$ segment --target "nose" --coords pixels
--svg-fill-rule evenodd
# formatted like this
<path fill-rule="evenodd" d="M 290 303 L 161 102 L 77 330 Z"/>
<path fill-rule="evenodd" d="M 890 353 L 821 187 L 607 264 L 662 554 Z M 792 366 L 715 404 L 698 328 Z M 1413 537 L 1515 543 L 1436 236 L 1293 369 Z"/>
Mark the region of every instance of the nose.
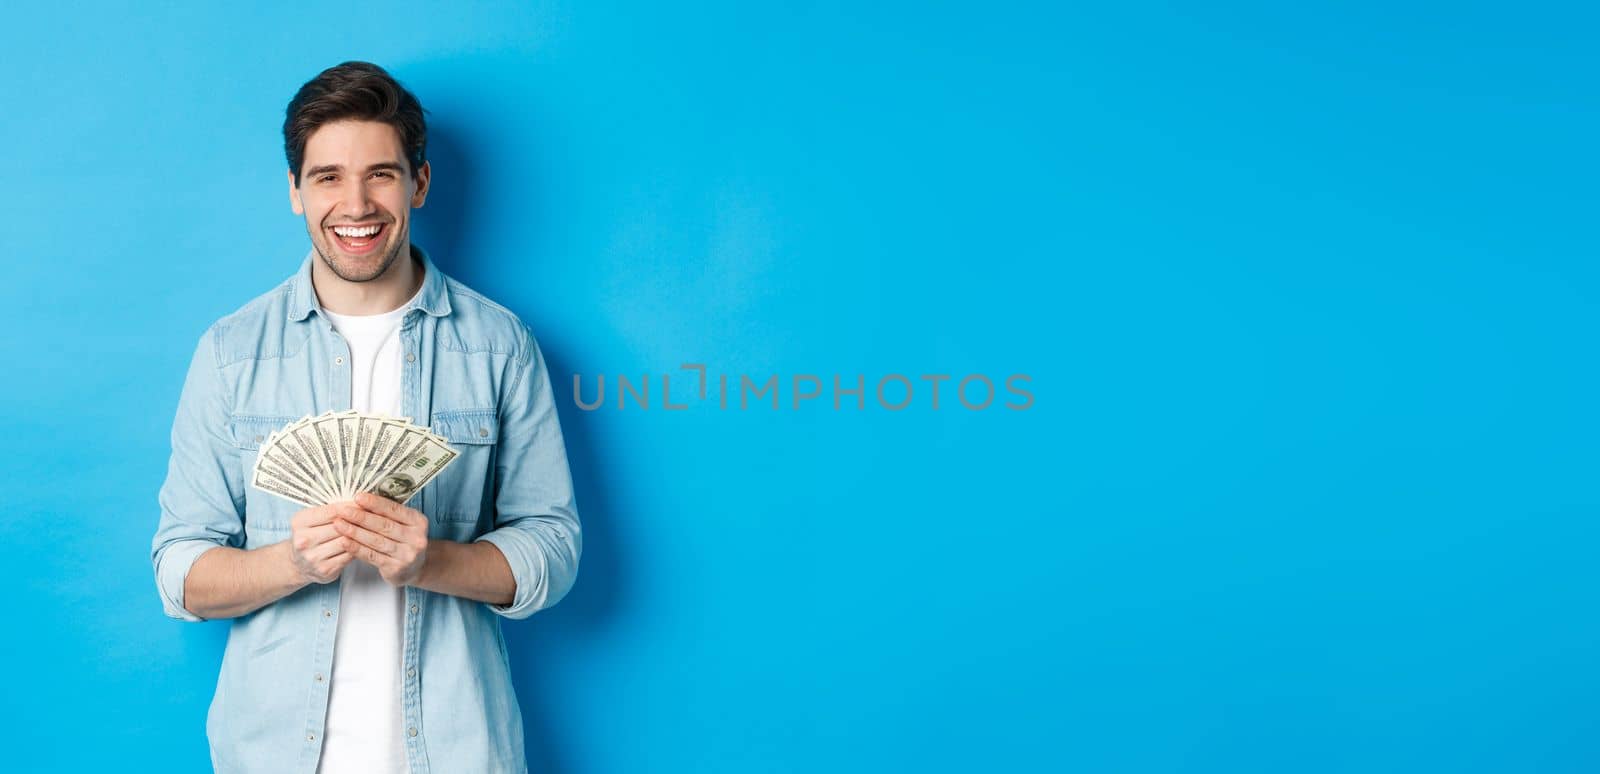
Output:
<path fill-rule="evenodd" d="M 359 220 L 375 213 L 372 200 L 369 195 L 369 190 L 365 180 L 354 180 L 347 186 L 339 208 L 339 214 L 350 220 Z"/>

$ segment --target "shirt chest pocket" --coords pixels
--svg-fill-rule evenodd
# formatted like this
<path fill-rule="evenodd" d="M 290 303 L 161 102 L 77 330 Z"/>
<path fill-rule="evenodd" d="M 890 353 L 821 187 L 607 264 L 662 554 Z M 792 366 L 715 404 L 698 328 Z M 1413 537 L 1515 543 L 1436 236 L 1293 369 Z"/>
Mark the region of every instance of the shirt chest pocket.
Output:
<path fill-rule="evenodd" d="M 486 523 L 492 524 L 495 463 L 499 429 L 497 410 L 492 408 L 441 411 L 432 413 L 430 429 L 445 439 L 459 455 L 436 478 L 424 487 L 429 516 L 448 522 L 478 522 L 483 517 L 487 517 Z"/>
<path fill-rule="evenodd" d="M 290 518 L 304 506 L 251 486 L 251 477 L 261 448 L 273 433 L 294 421 L 295 417 L 236 415 L 229 419 L 229 437 L 239 456 L 238 478 L 244 489 L 246 549 L 282 540 L 290 530 Z"/>

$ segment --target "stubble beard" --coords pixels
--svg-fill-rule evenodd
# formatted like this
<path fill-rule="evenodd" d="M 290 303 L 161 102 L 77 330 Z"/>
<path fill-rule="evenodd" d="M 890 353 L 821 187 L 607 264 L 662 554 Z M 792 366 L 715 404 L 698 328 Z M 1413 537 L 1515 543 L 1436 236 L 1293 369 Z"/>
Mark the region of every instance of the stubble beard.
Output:
<path fill-rule="evenodd" d="M 336 276 L 347 282 L 360 283 L 371 281 L 383 276 L 400 255 L 404 240 L 396 238 L 393 245 L 373 272 L 365 275 L 352 273 L 338 264 L 333 255 L 338 250 L 331 243 L 326 246 L 321 242 L 313 238 L 313 244 L 324 263 Z M 334 237 L 325 237 L 330 240 Z"/>

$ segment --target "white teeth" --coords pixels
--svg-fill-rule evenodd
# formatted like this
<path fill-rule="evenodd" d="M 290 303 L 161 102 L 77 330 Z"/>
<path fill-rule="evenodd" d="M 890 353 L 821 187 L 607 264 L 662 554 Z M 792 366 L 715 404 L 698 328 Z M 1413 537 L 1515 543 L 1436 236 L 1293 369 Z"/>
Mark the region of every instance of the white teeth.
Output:
<path fill-rule="evenodd" d="M 348 238 L 356 238 L 370 236 L 377 233 L 382 226 L 369 226 L 360 228 L 334 227 L 334 232 L 340 236 Z"/>

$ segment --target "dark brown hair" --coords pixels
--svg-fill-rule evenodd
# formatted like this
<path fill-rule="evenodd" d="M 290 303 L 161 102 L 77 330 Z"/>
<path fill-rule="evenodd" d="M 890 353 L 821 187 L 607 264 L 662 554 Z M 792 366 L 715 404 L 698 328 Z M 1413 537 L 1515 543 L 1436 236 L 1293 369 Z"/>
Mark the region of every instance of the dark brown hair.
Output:
<path fill-rule="evenodd" d="M 376 64 L 359 61 L 348 61 L 325 70 L 303 85 L 289 103 L 283 128 L 286 159 L 298 187 L 307 139 L 322 125 L 341 120 L 367 120 L 387 123 L 395 128 L 415 179 L 421 164 L 425 161 L 426 135 L 425 111 L 415 96 Z"/>

